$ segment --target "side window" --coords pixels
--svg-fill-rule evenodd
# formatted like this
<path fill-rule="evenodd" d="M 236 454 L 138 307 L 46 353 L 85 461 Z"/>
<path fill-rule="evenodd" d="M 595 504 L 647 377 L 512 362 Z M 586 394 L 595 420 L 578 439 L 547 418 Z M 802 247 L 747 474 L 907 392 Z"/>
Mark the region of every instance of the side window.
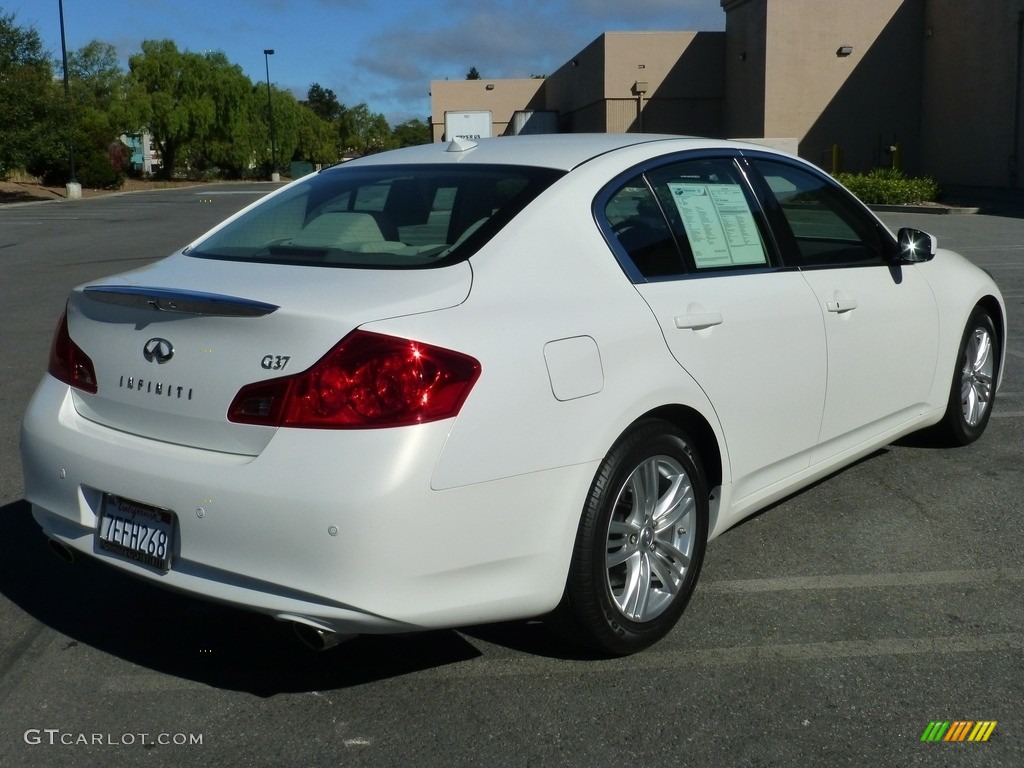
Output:
<path fill-rule="evenodd" d="M 795 166 L 754 158 L 751 163 L 761 174 L 778 203 L 781 214 L 787 222 L 795 240 L 797 253 L 787 256 L 786 261 L 793 261 L 795 255 L 798 266 L 842 266 L 880 264 L 884 263 L 884 246 L 876 224 L 843 191 L 810 172 Z"/>
<path fill-rule="evenodd" d="M 680 253 L 658 204 L 642 176 L 628 182 L 610 198 L 605 208 L 605 216 L 613 234 L 641 274 L 646 278 L 668 277 L 685 273 L 685 268 Z"/>
<path fill-rule="evenodd" d="M 734 162 L 728 158 L 686 161 L 649 172 L 648 178 L 674 230 L 687 258 L 697 272 L 735 268 L 747 269 L 768 265 L 769 260 L 759 214 L 748 187 Z"/>

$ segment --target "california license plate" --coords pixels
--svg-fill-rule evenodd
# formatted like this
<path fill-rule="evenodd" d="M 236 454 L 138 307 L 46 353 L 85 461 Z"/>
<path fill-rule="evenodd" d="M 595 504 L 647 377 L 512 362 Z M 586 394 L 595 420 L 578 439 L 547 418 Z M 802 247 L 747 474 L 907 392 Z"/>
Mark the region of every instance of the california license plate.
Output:
<path fill-rule="evenodd" d="M 104 499 L 97 531 L 97 543 L 100 548 L 164 571 L 169 570 L 173 543 L 174 515 L 172 511 L 107 494 Z"/>

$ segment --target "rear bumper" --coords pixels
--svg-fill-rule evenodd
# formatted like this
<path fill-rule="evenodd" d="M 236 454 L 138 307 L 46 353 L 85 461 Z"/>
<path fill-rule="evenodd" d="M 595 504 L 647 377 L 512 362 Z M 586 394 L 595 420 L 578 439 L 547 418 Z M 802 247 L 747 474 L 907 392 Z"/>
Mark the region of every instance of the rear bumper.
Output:
<path fill-rule="evenodd" d="M 68 387 L 46 376 L 31 401 L 22 428 L 22 457 L 27 498 L 44 533 L 76 550 L 170 589 L 343 633 L 408 631 L 528 617 L 553 609 L 562 593 L 582 503 L 597 463 L 572 466 L 441 491 L 430 490 L 430 479 L 452 423 L 445 422 L 395 429 L 355 431 L 279 430 L 259 457 L 239 456 L 162 443 L 127 434 L 85 420 L 75 411 Z M 176 517 L 171 569 L 165 573 L 97 548 L 95 533 L 102 502 L 107 493 L 172 510 Z"/>

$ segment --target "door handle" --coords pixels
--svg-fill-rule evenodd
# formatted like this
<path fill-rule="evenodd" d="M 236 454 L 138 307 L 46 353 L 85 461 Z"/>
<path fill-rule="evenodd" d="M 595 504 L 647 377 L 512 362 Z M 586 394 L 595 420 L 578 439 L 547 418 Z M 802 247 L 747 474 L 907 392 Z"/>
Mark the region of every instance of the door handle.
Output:
<path fill-rule="evenodd" d="M 844 313 L 857 308 L 857 300 L 853 298 L 838 298 L 831 301 L 826 301 L 826 307 L 829 312 L 840 313 Z"/>
<path fill-rule="evenodd" d="M 713 326 L 721 324 L 723 321 L 722 314 L 713 312 L 708 312 L 704 313 L 697 313 L 677 316 L 674 318 L 675 328 L 680 329 L 701 330 Z"/>

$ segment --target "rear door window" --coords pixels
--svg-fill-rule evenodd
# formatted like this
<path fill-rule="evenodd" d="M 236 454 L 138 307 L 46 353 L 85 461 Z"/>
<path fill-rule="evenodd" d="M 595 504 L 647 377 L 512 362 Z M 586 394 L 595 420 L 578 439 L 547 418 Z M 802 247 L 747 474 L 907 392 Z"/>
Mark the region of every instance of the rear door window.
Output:
<path fill-rule="evenodd" d="M 696 271 L 765 266 L 769 263 L 768 253 L 758 220 L 756 203 L 735 163 L 728 159 L 707 159 L 675 164 L 649 173 L 651 183 L 681 241 L 687 246 L 684 250 Z"/>
<path fill-rule="evenodd" d="M 626 270 L 634 279 L 655 280 L 694 274 L 728 271 L 744 271 L 771 266 L 768 229 L 755 197 L 735 162 L 730 158 L 698 158 L 650 169 L 627 182 L 609 196 L 604 207 L 604 229 L 620 256 L 628 259 Z"/>
<path fill-rule="evenodd" d="M 669 277 L 685 273 L 686 269 L 674 236 L 656 199 L 645 178 L 641 175 L 628 182 L 609 199 L 604 211 L 607 225 L 613 238 L 642 277 L 647 279 Z"/>

